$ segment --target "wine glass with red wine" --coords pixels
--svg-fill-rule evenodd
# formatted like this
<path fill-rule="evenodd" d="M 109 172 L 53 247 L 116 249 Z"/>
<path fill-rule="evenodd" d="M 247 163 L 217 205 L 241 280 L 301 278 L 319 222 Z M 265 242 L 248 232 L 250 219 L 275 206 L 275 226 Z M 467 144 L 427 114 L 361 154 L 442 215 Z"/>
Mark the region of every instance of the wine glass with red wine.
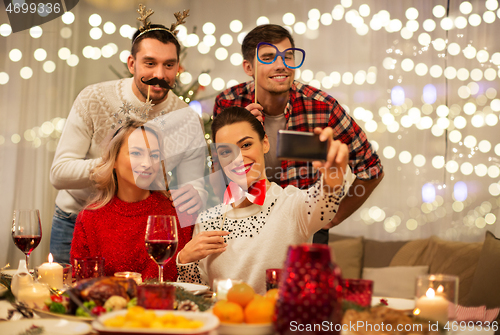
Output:
<path fill-rule="evenodd" d="M 39 244 L 41 240 L 42 234 L 39 210 L 15 210 L 14 212 L 12 228 L 12 235 L 15 245 L 25 254 L 27 267 L 29 270 L 29 257 L 31 253 Z"/>
<path fill-rule="evenodd" d="M 172 258 L 176 251 L 178 242 L 177 227 L 176 216 L 158 215 L 150 215 L 148 218 L 145 239 L 145 244 L 149 255 L 155 260 L 159 267 L 159 281 L 163 283 L 163 266 Z"/>

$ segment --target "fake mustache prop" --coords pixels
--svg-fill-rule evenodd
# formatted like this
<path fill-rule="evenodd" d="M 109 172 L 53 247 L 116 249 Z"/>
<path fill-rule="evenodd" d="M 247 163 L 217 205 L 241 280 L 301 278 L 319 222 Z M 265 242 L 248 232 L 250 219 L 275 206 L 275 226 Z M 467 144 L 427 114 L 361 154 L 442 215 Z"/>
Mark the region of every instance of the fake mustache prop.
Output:
<path fill-rule="evenodd" d="M 166 80 L 162 79 L 157 79 L 159 78 L 154 77 L 148 80 L 144 80 L 144 77 L 142 77 L 141 80 L 144 84 L 153 86 L 155 85 L 159 85 L 159 86 L 168 90 L 172 89 L 173 87 L 169 85 L 169 84 Z"/>

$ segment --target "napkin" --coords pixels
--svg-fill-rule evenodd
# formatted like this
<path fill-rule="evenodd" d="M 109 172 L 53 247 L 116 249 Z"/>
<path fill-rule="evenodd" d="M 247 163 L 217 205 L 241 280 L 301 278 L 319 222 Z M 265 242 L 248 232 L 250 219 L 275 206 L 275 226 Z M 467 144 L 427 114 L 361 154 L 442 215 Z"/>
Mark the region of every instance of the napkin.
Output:
<path fill-rule="evenodd" d="M 500 308 L 486 309 L 486 306 L 472 307 L 467 307 L 458 305 L 456 308 L 456 322 L 466 321 L 470 321 L 491 322 L 495 320 L 500 312 Z M 454 305 L 450 304 L 449 312 L 450 316 L 453 316 L 454 309 Z"/>

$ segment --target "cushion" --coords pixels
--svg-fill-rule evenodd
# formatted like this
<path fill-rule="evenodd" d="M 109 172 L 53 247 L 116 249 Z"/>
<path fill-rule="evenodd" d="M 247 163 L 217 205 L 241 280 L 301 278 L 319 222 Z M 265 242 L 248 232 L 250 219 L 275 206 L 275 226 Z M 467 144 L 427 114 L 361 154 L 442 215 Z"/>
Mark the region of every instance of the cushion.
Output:
<path fill-rule="evenodd" d="M 487 231 L 485 240 L 479 258 L 473 278 L 467 303 L 471 306 L 475 306 L 486 305 L 487 308 L 491 308 L 500 307 L 500 291 L 499 287 L 500 283 L 500 239 L 496 238 L 491 232 Z"/>
<path fill-rule="evenodd" d="M 429 265 L 429 274 L 439 274 L 454 275 L 459 277 L 459 304 L 463 305 L 467 303 L 467 296 L 469 293 L 476 266 L 478 261 L 482 246 L 480 242 L 476 243 L 449 241 L 442 240 L 435 236 L 431 236 L 428 240 L 416 240 L 410 242 L 399 250 L 391 263 L 391 266 L 412 265 Z"/>
<path fill-rule="evenodd" d="M 373 296 L 414 299 L 415 295 L 415 286 L 416 280 L 419 275 L 424 275 L 428 273 L 429 266 L 393 266 L 395 267 L 372 268 L 364 268 L 362 278 L 372 280 L 374 281 L 373 292 Z"/>
<path fill-rule="evenodd" d="M 353 238 L 340 240 L 334 242 L 330 242 L 329 246 L 333 253 L 332 258 L 334 261 L 341 269 L 343 278 L 353 278 L 357 279 L 360 278 L 361 273 L 363 250 L 363 240 L 362 236 L 357 238 Z"/>
<path fill-rule="evenodd" d="M 407 241 L 379 241 L 375 240 L 365 239 L 364 244 L 364 258 L 363 263 L 364 267 L 378 268 L 379 267 L 386 267 L 390 264 L 392 259 L 401 247 L 407 243 Z"/>

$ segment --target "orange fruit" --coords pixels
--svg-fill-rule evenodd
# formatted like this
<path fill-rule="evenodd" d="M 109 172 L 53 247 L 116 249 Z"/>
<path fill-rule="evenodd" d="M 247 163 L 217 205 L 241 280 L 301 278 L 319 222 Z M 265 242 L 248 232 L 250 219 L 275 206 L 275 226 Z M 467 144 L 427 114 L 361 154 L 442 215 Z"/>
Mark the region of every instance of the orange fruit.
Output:
<path fill-rule="evenodd" d="M 213 309 L 213 313 L 218 317 L 221 322 L 232 323 L 242 323 L 244 319 L 243 308 L 239 305 L 235 303 L 224 300 L 220 300 L 214 305 Z"/>
<path fill-rule="evenodd" d="M 274 303 L 267 299 L 254 299 L 247 305 L 244 311 L 245 322 L 251 324 L 268 323 L 272 322 L 272 318 L 274 313 Z"/>
<path fill-rule="evenodd" d="M 275 288 L 266 292 L 266 293 L 264 297 L 269 300 L 273 303 L 275 304 L 278 298 L 278 294 L 279 292 L 277 288 Z"/>
<path fill-rule="evenodd" d="M 253 288 L 249 285 L 245 283 L 235 283 L 229 290 L 227 294 L 227 300 L 238 304 L 243 308 L 255 297 L 255 292 Z"/>

